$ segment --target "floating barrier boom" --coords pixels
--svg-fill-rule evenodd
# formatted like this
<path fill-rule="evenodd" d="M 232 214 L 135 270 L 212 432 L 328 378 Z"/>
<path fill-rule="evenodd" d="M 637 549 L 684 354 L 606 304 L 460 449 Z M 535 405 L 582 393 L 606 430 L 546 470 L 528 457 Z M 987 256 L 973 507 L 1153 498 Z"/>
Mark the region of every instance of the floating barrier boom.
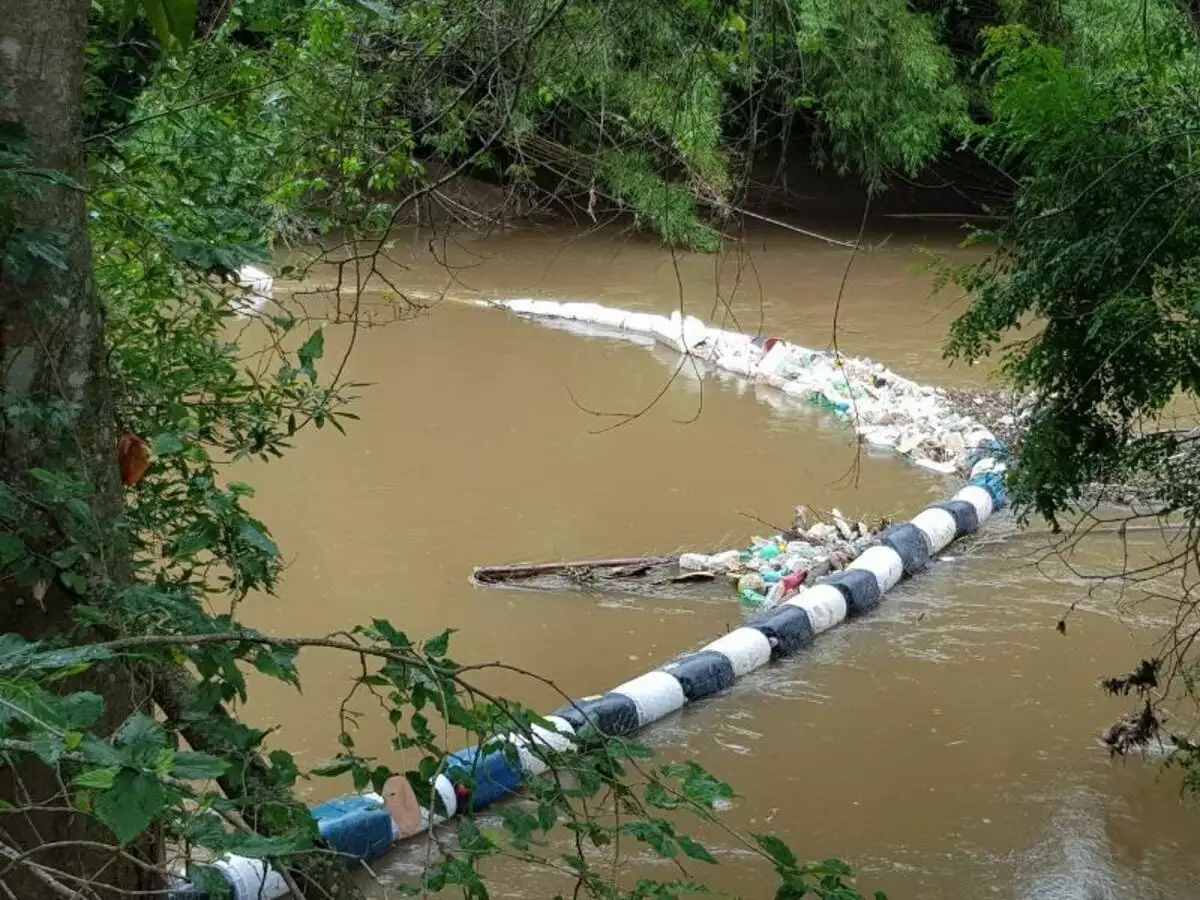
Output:
<path fill-rule="evenodd" d="M 955 540 L 975 532 L 1006 502 L 1004 449 L 989 431 L 966 419 L 960 464 L 976 458 L 968 483 L 948 501 L 922 509 L 911 521 L 889 527 L 845 567 L 704 646 L 599 695 L 578 699 L 544 718 L 549 727 L 532 725 L 530 734 L 511 734 L 448 756 L 432 787 L 440 808 L 421 810 L 405 827 L 389 812 L 386 799 L 376 794 L 355 795 L 323 803 L 312 810 L 322 837 L 331 848 L 353 861 L 378 857 L 399 841 L 427 831 L 461 813 L 477 811 L 517 792 L 526 779 L 547 771 L 546 753 L 577 750 L 589 736 L 589 725 L 600 738 L 628 736 L 692 703 L 727 690 L 738 679 L 772 661 L 787 658 L 848 618 L 859 618 L 877 607 L 889 590 L 922 570 Z M 227 856 L 208 865 L 229 887 L 234 900 L 277 900 L 289 893 L 283 878 L 260 860 Z M 681 352 L 693 352 L 714 337 L 698 320 L 679 321 L 678 335 Z M 207 895 L 190 882 L 180 881 L 172 900 L 203 900 Z M 597 304 L 555 304 L 556 307 L 588 307 L 587 313 L 596 317 Z M 509 301 L 506 306 L 533 314 L 519 305 L 551 301 Z M 772 348 L 756 350 L 759 361 L 771 356 Z M 515 761 L 502 745 L 508 743 L 517 749 Z"/>

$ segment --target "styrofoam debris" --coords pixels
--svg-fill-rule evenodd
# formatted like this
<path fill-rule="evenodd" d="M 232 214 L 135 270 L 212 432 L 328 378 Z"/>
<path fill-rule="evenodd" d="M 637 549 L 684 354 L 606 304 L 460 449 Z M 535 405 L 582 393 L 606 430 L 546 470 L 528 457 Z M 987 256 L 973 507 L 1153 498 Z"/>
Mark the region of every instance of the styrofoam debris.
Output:
<path fill-rule="evenodd" d="M 590 303 L 561 303 L 545 300 L 518 299 L 497 303 L 519 314 L 585 321 L 653 337 L 657 343 L 714 363 L 717 370 L 746 378 L 828 409 L 852 426 L 870 446 L 893 449 L 932 471 L 944 473 L 968 469 L 970 452 L 991 443 L 996 437 L 976 420 L 952 410 L 943 391 L 902 378 L 880 363 L 808 348 L 775 338 L 764 339 L 711 327 L 695 317 L 673 311 L 670 316 L 625 311 Z"/>

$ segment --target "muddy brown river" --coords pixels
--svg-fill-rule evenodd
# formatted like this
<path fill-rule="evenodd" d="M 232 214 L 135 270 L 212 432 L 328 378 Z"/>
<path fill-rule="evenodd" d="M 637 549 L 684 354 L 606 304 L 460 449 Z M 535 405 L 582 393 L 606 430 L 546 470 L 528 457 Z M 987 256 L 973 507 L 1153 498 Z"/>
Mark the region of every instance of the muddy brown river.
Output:
<path fill-rule="evenodd" d="M 258 487 L 254 508 L 272 528 L 290 563 L 277 597 L 257 597 L 245 607 L 247 623 L 280 634 L 323 634 L 383 616 L 417 637 L 456 627 L 451 654 L 461 662 L 498 659 L 542 674 L 574 697 L 599 693 L 715 636 L 743 617 L 736 601 L 690 601 L 475 588 L 467 578 L 476 564 L 659 553 L 740 545 L 767 528 L 750 518 L 786 523 L 796 502 L 869 516 L 906 516 L 953 491 L 954 483 L 887 455 L 859 455 L 850 435 L 831 416 L 733 380 L 695 380 L 672 353 L 573 334 L 447 300 L 414 320 L 360 332 L 347 374 L 365 387 L 349 435 L 307 431 L 285 460 L 239 473 Z M 1128 704 L 1102 696 L 1095 681 L 1149 651 L 1156 611 L 1117 602 L 1057 565 L 1034 565 L 1045 538 L 1020 533 L 1003 516 L 990 523 L 979 542 L 894 590 L 876 614 L 823 635 L 810 650 L 741 679 L 729 692 L 687 708 L 642 735 L 667 760 L 696 759 L 742 795 L 722 817 L 734 829 L 777 832 L 804 858 L 840 856 L 856 867 L 860 887 L 896 898 L 1098 900 L 1200 897 L 1200 830 L 1174 775 L 1150 761 L 1110 761 L 1097 736 Z M 427 252 L 428 234 L 404 236 L 391 252 L 409 267 L 391 273 L 411 288 L 465 297 L 538 296 L 667 311 L 680 307 L 707 320 L 826 347 L 849 251 L 773 229 L 749 234 L 739 253 L 720 258 L 673 254 L 618 231 L 571 235 L 558 226 L 459 239 Z M 883 225 L 870 237 L 881 245 L 855 259 L 837 317 L 841 350 L 878 359 L 916 380 L 955 386 L 983 385 L 987 368 L 946 367 L 938 351 L 956 307 L 951 297 L 930 297 L 917 244 L 952 252 L 955 234 L 908 226 L 888 237 Z M 256 682 L 248 715 L 311 766 L 336 753 L 337 711 L 355 664 L 310 650 L 303 658 L 303 694 L 275 683 Z M 772 895 L 769 869 L 719 832 L 702 833 L 722 864 L 692 871 L 713 886 L 753 899 Z M 561 878 L 498 862 L 490 867 L 493 897 L 543 898 L 567 887 Z M 514 677 L 492 677 L 487 684 L 547 713 L 560 702 L 549 688 Z M 401 766 L 407 761 L 389 748 L 390 729 L 364 706 L 357 746 Z M 374 867 L 385 880 L 409 878 L 419 860 L 399 851 Z M 593 411 L 639 411 L 638 419 L 608 432 Z M 671 877 L 671 869 L 635 853 L 626 871 Z M 1112 561 L 1116 545 L 1098 541 L 1081 560 L 1098 566 Z M 1071 603 L 1080 604 L 1064 637 L 1053 626 Z M 350 787 L 321 783 L 315 797 Z M 334 331 L 329 353 L 347 337 Z"/>

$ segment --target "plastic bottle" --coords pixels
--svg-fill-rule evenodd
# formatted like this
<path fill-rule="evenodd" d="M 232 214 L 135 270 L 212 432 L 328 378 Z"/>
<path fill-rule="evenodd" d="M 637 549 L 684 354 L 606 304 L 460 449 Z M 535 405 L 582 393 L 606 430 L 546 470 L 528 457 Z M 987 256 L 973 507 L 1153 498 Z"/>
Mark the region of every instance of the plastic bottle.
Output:
<path fill-rule="evenodd" d="M 755 607 L 760 607 L 766 604 L 766 597 L 758 592 L 748 589 L 742 589 L 741 594 L 742 600 L 748 605 Z"/>
<path fill-rule="evenodd" d="M 782 601 L 786 592 L 782 581 L 776 581 L 770 588 L 765 599 L 765 604 L 769 607 L 775 607 Z"/>
<path fill-rule="evenodd" d="M 806 575 L 805 571 L 797 571 L 782 578 L 781 582 L 784 587 L 785 592 L 789 593 L 798 589 L 804 582 Z"/>

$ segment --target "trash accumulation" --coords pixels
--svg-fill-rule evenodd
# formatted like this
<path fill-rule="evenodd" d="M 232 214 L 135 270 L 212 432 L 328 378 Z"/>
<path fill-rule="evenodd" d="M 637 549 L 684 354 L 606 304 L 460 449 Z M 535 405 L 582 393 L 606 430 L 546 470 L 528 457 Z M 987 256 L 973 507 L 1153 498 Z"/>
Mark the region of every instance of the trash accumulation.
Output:
<path fill-rule="evenodd" d="M 748 547 L 709 554 L 690 552 L 679 556 L 678 565 L 680 571 L 702 573 L 725 578 L 734 585 L 742 602 L 752 609 L 772 608 L 815 583 L 818 579 L 846 567 L 876 541 L 883 526 L 871 530 L 864 522 L 849 522 L 837 508 L 833 510 L 830 522 L 817 521 L 809 525 L 807 508 L 800 506 L 792 530 L 766 538 L 754 536 Z"/>
<path fill-rule="evenodd" d="M 553 591 L 613 592 L 660 598 L 727 598 L 733 590 L 750 609 L 771 608 L 814 583 L 817 579 L 846 567 L 877 539 L 887 522 L 871 528 L 865 522 L 849 520 L 835 508 L 828 522 L 814 518 L 807 508 L 799 506 L 792 529 L 767 537 L 753 537 L 749 546 L 712 553 L 687 552 L 677 556 L 640 557 L 476 567 L 472 581 L 481 586 L 504 586 Z"/>
<path fill-rule="evenodd" d="M 969 472 L 976 450 L 999 446 L 995 434 L 968 412 L 962 412 L 943 389 L 917 383 L 898 375 L 882 363 L 827 351 L 815 350 L 771 336 L 755 336 L 715 328 L 694 317 L 674 312 L 669 316 L 606 307 L 595 303 L 526 299 L 479 301 L 480 305 L 508 310 L 524 317 L 578 323 L 597 335 L 622 338 L 644 345 L 652 341 L 693 357 L 698 363 L 759 382 L 823 408 L 850 424 L 866 445 L 900 453 L 923 468 L 944 474 Z"/>

